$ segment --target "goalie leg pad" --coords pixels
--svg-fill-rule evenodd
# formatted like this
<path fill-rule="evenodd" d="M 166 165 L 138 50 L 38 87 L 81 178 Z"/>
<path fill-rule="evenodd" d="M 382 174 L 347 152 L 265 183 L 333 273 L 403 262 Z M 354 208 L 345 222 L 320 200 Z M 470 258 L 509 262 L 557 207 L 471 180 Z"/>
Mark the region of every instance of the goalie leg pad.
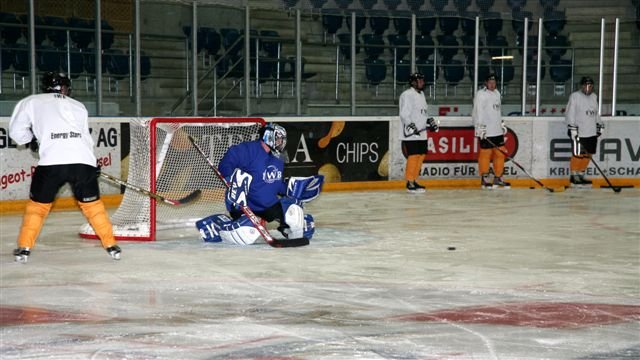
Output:
<path fill-rule="evenodd" d="M 196 228 L 200 231 L 201 239 L 205 242 L 222 242 L 222 238 L 220 237 L 219 230 L 222 225 L 228 223 L 233 220 L 226 215 L 222 214 L 216 214 L 196 221 Z"/>
<path fill-rule="evenodd" d="M 303 237 L 307 239 L 311 239 L 312 238 L 314 233 L 315 233 L 315 226 L 314 219 L 311 214 L 306 214 L 305 213 L 304 218 L 305 223 L 303 233 Z"/>
<path fill-rule="evenodd" d="M 260 233 L 253 225 L 250 219 L 243 214 L 241 217 L 236 220 L 222 224 L 217 230 L 223 241 L 240 245 L 250 245 L 252 244 L 261 237 Z M 216 223 L 214 226 L 218 226 Z"/>
<path fill-rule="evenodd" d="M 292 199 L 285 198 L 281 199 L 281 203 L 284 215 L 283 217 L 286 225 L 281 231 L 285 237 L 290 238 L 299 238 L 303 237 L 304 230 L 305 224 L 304 213 L 302 207 L 295 201 Z"/>

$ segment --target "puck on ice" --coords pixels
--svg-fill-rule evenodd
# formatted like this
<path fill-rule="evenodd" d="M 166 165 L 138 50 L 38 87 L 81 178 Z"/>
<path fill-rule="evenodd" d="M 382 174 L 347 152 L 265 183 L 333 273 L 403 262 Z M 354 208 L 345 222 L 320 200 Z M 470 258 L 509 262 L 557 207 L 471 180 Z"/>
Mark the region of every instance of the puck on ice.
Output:
<path fill-rule="evenodd" d="M 456 250 L 456 247 L 450 246 L 446 249 L 451 251 Z"/>

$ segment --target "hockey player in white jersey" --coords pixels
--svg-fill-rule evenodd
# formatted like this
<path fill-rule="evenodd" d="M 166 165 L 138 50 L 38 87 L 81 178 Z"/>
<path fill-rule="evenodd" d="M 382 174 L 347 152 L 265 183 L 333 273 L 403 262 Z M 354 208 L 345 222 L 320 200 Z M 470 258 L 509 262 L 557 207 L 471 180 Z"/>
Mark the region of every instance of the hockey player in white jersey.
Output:
<path fill-rule="evenodd" d="M 15 261 L 26 263 L 28 258 L 60 188 L 66 183 L 70 183 L 73 194 L 82 212 L 94 229 L 100 240 L 103 247 L 114 260 L 119 260 L 121 251 L 114 237 L 111 223 L 99 194 L 97 161 L 93 151 L 94 143 L 88 129 L 88 113 L 84 105 L 70 97 L 71 85 L 69 78 L 65 74 L 50 72 L 43 74 L 42 83 L 44 93 L 29 96 L 17 103 L 12 115 L 9 126 L 9 135 L 19 145 L 30 144 L 31 149 L 38 152 L 39 160 L 30 184 L 30 199 L 26 206 L 20 231 L 17 241 L 18 248 L 14 250 Z"/>
<path fill-rule="evenodd" d="M 598 138 L 604 129 L 604 125 L 598 113 L 598 103 L 597 96 L 593 91 L 594 83 L 592 78 L 584 76 L 581 80 L 581 89 L 572 93 L 569 98 L 565 113 L 565 122 L 568 128 L 568 134 L 572 141 L 572 156 L 570 160 L 570 185 L 575 186 L 591 185 L 591 181 L 585 178 L 585 172 L 588 166 L 592 156 L 596 151 Z"/>
<path fill-rule="evenodd" d="M 241 209 L 240 205 L 246 206 L 265 222 L 278 221 L 278 229 L 287 239 L 311 238 L 315 230 L 313 217 L 309 214 L 304 214 L 303 204 L 316 198 L 320 193 L 324 176 L 296 177 L 284 179 L 284 162 L 281 156 L 286 147 L 287 133 L 283 127 L 275 124 L 270 124 L 260 130 L 259 139 L 238 144 L 229 148 L 220 162 L 218 168 L 230 185 L 225 197 L 225 203 L 230 215 L 216 214 L 197 221 L 196 226 L 200 231 L 202 239 L 207 242 L 218 242 L 222 241 L 242 245 L 252 244 L 260 238 L 259 233 Z"/>
<path fill-rule="evenodd" d="M 497 89 L 496 78 L 496 74 L 489 74 L 485 80 L 485 87 L 477 92 L 473 103 L 472 116 L 472 120 L 475 130 L 475 135 L 480 141 L 480 148 L 478 156 L 478 169 L 481 176 L 481 187 L 489 189 L 492 188 L 509 188 L 510 184 L 503 179 L 506 148 L 504 146 L 507 129 L 502 120 L 501 105 L 501 94 Z M 490 166 L 493 162 L 494 180 L 490 181 Z"/>
<path fill-rule="evenodd" d="M 428 148 L 427 135 L 426 133 L 428 129 L 435 132 L 439 131 L 439 124 L 434 118 L 428 117 L 426 100 L 423 91 L 425 84 L 424 74 L 418 72 L 410 75 L 409 80 L 410 87 L 403 92 L 399 99 L 399 116 L 401 124 L 400 139 L 403 152 L 407 157 L 405 172 L 406 187 L 408 192 L 413 193 L 424 193 L 426 188 L 417 182 L 424 159 Z"/>

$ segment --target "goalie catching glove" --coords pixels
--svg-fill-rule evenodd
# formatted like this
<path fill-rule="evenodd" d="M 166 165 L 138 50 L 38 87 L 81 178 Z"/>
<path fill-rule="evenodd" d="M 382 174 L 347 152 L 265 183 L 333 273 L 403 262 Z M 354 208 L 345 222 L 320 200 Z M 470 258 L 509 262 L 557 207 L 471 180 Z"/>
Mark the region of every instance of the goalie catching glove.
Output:
<path fill-rule="evenodd" d="M 324 175 L 315 175 L 317 176 L 303 177 L 292 177 L 288 179 L 287 185 L 286 196 L 301 202 L 304 203 L 311 201 L 318 197 L 321 191 L 324 180 Z"/>

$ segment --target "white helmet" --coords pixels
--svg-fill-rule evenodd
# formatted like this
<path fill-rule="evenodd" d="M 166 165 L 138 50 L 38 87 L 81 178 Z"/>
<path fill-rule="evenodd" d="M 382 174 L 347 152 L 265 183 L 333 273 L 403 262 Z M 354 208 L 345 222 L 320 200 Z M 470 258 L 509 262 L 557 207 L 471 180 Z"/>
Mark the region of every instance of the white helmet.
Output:
<path fill-rule="evenodd" d="M 262 135 L 261 140 L 277 155 L 284 150 L 286 145 L 287 139 L 287 135 L 286 131 L 282 126 L 275 124 L 269 124 L 262 129 Z"/>

